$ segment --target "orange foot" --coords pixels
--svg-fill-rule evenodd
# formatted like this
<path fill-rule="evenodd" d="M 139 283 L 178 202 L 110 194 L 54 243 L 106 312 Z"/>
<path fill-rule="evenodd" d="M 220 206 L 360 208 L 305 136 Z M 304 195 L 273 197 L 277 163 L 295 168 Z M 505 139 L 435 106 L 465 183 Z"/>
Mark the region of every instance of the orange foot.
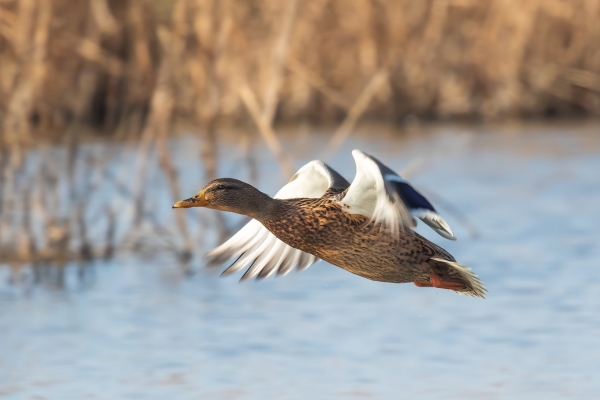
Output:
<path fill-rule="evenodd" d="M 434 287 L 443 289 L 458 290 L 466 289 L 466 285 L 460 282 L 452 281 L 447 281 L 443 280 L 432 270 L 431 272 L 430 283 L 414 282 L 412 283 L 419 287 Z"/>
<path fill-rule="evenodd" d="M 418 287 L 432 287 L 434 286 L 430 283 L 414 282 L 413 283 L 414 285 Z"/>

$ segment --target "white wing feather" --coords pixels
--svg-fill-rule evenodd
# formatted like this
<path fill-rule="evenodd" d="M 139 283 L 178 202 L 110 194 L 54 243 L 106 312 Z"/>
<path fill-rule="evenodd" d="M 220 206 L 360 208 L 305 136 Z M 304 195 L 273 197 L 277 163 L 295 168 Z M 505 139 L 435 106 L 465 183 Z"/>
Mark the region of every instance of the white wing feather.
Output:
<path fill-rule="evenodd" d="M 420 219 L 429 226 L 437 233 L 443 237 L 450 240 L 457 240 L 453 233 L 450 227 L 444 219 L 436 212 L 426 209 L 415 209 L 411 210 L 411 214 L 416 218 Z"/>
<path fill-rule="evenodd" d="M 359 150 L 353 150 L 352 154 L 355 160 L 357 170 L 355 178 L 352 182 L 346 194 L 340 201 L 343 208 L 346 212 L 353 214 L 360 214 L 368 218 L 370 222 L 381 225 L 393 234 L 397 234 L 402 227 L 412 227 L 412 221 L 408 212 L 398 195 L 387 187 L 381 169 L 374 160 Z"/>

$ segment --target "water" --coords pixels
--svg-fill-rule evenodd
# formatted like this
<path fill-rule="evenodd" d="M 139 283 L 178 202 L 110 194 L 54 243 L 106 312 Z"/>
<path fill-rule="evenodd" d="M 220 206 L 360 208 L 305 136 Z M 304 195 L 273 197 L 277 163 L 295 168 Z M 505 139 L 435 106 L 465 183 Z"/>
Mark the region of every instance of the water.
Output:
<path fill-rule="evenodd" d="M 364 135 L 347 142 L 330 163 L 349 179 L 355 173 L 349 150 L 355 147 L 374 154 L 398 171 L 412 159 L 424 157 L 428 164 L 411 179 L 417 187 L 455 206 L 468 217 L 476 232 L 471 232 L 437 202 L 460 240 L 450 243 L 421 226 L 419 231 L 453 253 L 459 261 L 474 268 L 490 290 L 486 300 L 463 297 L 448 291 L 367 281 L 323 262 L 304 272 L 277 279 L 238 284 L 235 278 L 222 279 L 195 261 L 192 274 L 186 273 L 166 255 L 150 261 L 126 257 L 80 269 L 75 264 L 64 267 L 65 285 L 59 289 L 52 285 L 22 285 L 11 283 L 16 272 L 0 266 L 0 398 L 21 399 L 199 399 L 414 398 L 441 399 L 591 399 L 600 396 L 600 264 L 600 212 L 600 141 L 597 126 L 498 129 L 492 133 L 447 128 L 425 135 L 396 138 L 384 133 L 370 138 Z M 276 166 L 267 152 L 260 162 L 260 188 L 273 192 L 281 182 L 272 176 Z M 299 151 L 297 166 L 311 158 L 321 139 L 317 136 L 285 143 Z M 198 173 L 188 169 L 183 177 L 190 194 L 197 190 Z M 182 152 L 181 162 L 196 155 Z M 232 169 L 234 175 L 243 177 L 243 171 Z"/>

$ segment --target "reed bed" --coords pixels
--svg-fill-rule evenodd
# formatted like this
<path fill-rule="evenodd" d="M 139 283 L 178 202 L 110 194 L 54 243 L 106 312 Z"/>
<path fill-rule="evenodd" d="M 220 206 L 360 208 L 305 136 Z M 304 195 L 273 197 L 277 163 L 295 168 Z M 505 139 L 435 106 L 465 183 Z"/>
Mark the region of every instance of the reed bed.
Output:
<path fill-rule="evenodd" d="M 398 122 L 407 116 L 451 118 L 456 117 L 491 118 L 583 112 L 596 115 L 600 110 L 600 1 L 518 0 L 302 0 L 173 0 L 1 0 L 0 5 L 0 108 L 3 141 L 31 140 L 38 135 L 59 135 L 74 122 L 94 125 L 114 134 L 140 133 L 149 119 L 153 100 L 159 92 L 171 102 L 166 118 L 184 117 L 200 127 L 209 127 L 216 122 L 249 122 L 247 91 L 252 91 L 267 122 L 306 119 L 315 121 L 344 119 L 375 76 L 385 75 L 364 108 L 364 116 Z"/>
<path fill-rule="evenodd" d="M 213 242 L 229 234 L 222 216 L 202 212 L 194 213 L 173 212 L 170 206 L 176 200 L 190 195 L 202 185 L 203 177 L 192 175 L 193 183 L 184 193 L 180 188 L 179 173 L 183 164 L 172 157 L 169 146 L 159 137 L 149 145 L 145 140 L 127 144 L 104 140 L 80 141 L 81 135 L 72 133 L 67 145 L 42 145 L 24 152 L 18 164 L 11 155 L 3 154 L 0 170 L 0 264 L 40 267 L 63 265 L 74 262 L 84 265 L 93 260 L 108 260 L 118 255 L 134 254 L 144 257 L 154 257 L 163 254 L 171 255 L 184 265 L 193 257 L 194 247 L 201 252 L 208 242 Z M 202 171 L 202 164 L 188 155 L 185 165 L 195 171 Z M 201 141 L 195 140 L 188 143 L 188 149 L 197 146 L 200 153 Z M 243 168 L 249 157 L 238 156 L 239 168 Z"/>
<path fill-rule="evenodd" d="M 283 154 L 275 129 L 277 122 L 307 121 L 313 123 L 338 121 L 339 126 L 332 135 L 329 154 L 335 151 L 362 117 L 397 123 L 423 118 L 464 118 L 487 119 L 555 115 L 600 115 L 600 0 L 423 0 L 249 0 L 0 0 L 0 259 L 23 262 L 110 257 L 120 245 L 138 249 L 143 244 L 143 226 L 150 227 L 182 259 L 190 258 L 192 243 L 183 213 L 176 217 L 174 233 L 156 221 L 143 205 L 149 171 L 156 163 L 174 201 L 182 196 L 176 167 L 166 145 L 170 135 L 177 131 L 176 122 L 192 123 L 201 139 L 200 153 L 207 179 L 216 177 L 217 127 L 225 125 L 251 125 L 257 130 L 241 137 L 249 146 L 260 137 L 281 163 L 284 174 L 290 174 L 293 165 Z M 83 136 L 92 130 L 115 140 L 134 143 L 134 182 L 126 185 L 107 167 L 105 159 L 82 152 Z M 132 204 L 133 216 L 126 235 L 116 239 L 122 211 L 110 201 L 90 207 L 89 196 L 107 185 L 120 192 L 120 198 Z M 32 149 L 47 153 L 50 143 L 63 145 L 61 162 L 49 158 L 34 167 L 28 160 Z"/>

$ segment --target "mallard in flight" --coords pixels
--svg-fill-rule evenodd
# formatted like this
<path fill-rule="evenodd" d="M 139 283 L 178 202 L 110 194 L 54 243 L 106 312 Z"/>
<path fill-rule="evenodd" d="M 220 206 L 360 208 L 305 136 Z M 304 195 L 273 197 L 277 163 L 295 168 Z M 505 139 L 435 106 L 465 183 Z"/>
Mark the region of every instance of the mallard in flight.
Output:
<path fill-rule="evenodd" d="M 237 260 L 225 270 L 224 274 L 232 273 L 249 266 L 242 279 L 263 278 L 274 274 L 285 275 L 295 267 L 302 270 L 321 259 L 362 277 L 377 281 L 401 283 L 411 282 L 420 287 L 434 287 L 453 290 L 466 295 L 485 297 L 486 289 L 477 276 L 467 267 L 460 264 L 445 250 L 421 236 L 412 229 L 419 218 L 444 238 L 455 240 L 452 230 L 427 199 L 396 173 L 375 158 L 355 149 L 352 153 L 356 164 L 356 176 L 351 184 L 333 169 L 320 161 L 312 161 L 300 168 L 288 183 L 272 198 L 246 183 L 230 178 L 216 179 L 191 198 L 177 202 L 172 208 L 206 207 L 245 215 L 254 218 L 227 241 L 207 254 L 211 262 L 222 262 L 237 256 Z"/>

